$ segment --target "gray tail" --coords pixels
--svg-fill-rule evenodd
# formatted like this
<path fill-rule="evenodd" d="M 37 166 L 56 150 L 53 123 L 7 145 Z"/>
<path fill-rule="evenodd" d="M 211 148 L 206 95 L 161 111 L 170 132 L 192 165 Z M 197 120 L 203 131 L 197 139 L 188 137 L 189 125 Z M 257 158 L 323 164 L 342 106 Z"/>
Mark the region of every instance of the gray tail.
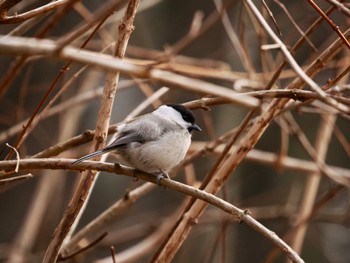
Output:
<path fill-rule="evenodd" d="M 79 163 L 83 161 L 94 157 L 97 156 L 101 155 L 107 152 L 109 152 L 105 150 L 107 149 L 101 149 L 103 150 L 99 150 L 84 156 L 71 163 L 70 165 L 74 165 Z"/>

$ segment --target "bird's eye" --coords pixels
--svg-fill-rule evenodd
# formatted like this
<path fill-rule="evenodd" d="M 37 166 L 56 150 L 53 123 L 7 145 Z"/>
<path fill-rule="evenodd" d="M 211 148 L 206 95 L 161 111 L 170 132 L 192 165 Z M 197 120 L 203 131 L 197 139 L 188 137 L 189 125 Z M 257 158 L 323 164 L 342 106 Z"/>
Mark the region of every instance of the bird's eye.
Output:
<path fill-rule="evenodd" d="M 182 118 L 187 122 L 191 122 L 191 120 L 190 116 L 186 115 L 187 114 L 182 114 Z"/>
<path fill-rule="evenodd" d="M 194 120 L 194 115 L 190 112 L 184 112 L 181 114 L 183 119 L 184 120 L 189 123 L 194 123 L 195 119 Z"/>

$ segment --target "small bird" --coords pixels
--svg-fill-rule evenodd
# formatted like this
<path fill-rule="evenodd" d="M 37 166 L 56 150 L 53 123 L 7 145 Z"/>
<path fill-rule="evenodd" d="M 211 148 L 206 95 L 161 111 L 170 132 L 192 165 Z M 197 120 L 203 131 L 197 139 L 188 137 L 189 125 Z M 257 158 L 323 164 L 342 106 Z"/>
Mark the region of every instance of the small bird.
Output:
<path fill-rule="evenodd" d="M 153 174 L 157 174 L 157 182 L 159 186 L 161 178 L 169 178 L 168 172 L 178 165 L 184 158 L 188 150 L 191 143 L 191 136 L 193 130 L 201 131 L 201 128 L 195 124 L 195 116 L 189 109 L 182 105 L 178 104 L 167 104 L 161 106 L 152 112 L 139 117 L 127 122 L 121 123 L 118 127 L 116 138 L 111 144 L 102 149 L 84 156 L 73 162 L 71 165 L 79 163 L 87 159 L 113 151 L 118 154 L 121 160 L 139 170 Z"/>

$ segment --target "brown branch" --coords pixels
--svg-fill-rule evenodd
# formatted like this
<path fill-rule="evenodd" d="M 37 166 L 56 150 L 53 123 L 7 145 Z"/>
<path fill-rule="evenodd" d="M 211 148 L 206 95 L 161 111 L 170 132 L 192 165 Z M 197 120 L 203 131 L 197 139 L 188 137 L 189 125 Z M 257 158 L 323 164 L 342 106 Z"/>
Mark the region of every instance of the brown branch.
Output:
<path fill-rule="evenodd" d="M 21 175 L 13 177 L 2 179 L 0 179 L 0 186 L 3 186 L 7 184 L 11 184 L 11 183 L 19 181 L 33 178 L 33 175 L 31 174 L 27 174 L 25 175 Z"/>
<path fill-rule="evenodd" d="M 329 0 L 325 0 L 327 1 L 331 4 L 338 8 L 339 10 L 345 14 L 350 17 L 350 9 L 347 7 L 342 3 L 341 2 L 343 1 Z"/>
<path fill-rule="evenodd" d="M 350 48 L 350 44 L 346 37 L 344 35 L 336 24 L 328 17 L 316 3 L 312 0 L 307 0 L 314 9 L 323 17 L 326 21 L 336 32 L 348 48 L 349 50 Z"/>
<path fill-rule="evenodd" d="M 60 50 L 71 43 L 71 42 L 80 37 L 89 30 L 96 24 L 107 19 L 114 11 L 115 10 L 117 10 L 123 6 L 127 1 L 125 0 L 112 0 L 105 2 L 99 9 L 94 12 L 94 16 L 78 28 L 67 34 L 63 37 L 57 40 L 56 52 Z"/>
<path fill-rule="evenodd" d="M 64 261 L 73 257 L 89 249 L 94 246 L 107 236 L 107 234 L 109 233 L 105 232 L 90 243 L 86 246 L 70 254 L 65 256 L 59 255 L 57 261 Z"/>
<path fill-rule="evenodd" d="M 247 155 L 247 160 L 259 163 L 264 165 L 275 166 L 277 161 L 280 161 L 279 165 L 280 165 L 285 169 L 305 173 L 312 173 L 320 171 L 318 167 L 313 161 L 308 161 L 286 156 L 281 160 L 279 160 L 278 155 L 269 152 L 253 149 Z M 223 151 L 222 140 L 219 140 L 216 146 L 212 146 L 213 142 L 206 143 L 202 142 L 193 142 L 193 143 L 189 152 L 190 156 L 190 160 L 185 159 L 184 164 L 194 161 L 191 154 L 198 151 L 200 155 L 204 155 L 206 151 L 210 153 L 219 154 Z M 66 148 L 61 146 L 66 145 L 70 145 L 79 141 L 78 145 L 92 140 L 93 136 L 93 131 L 90 131 L 86 134 L 80 135 L 56 146 L 54 146 L 52 151 L 44 151 L 41 153 L 33 156 L 33 158 L 45 158 L 56 155 L 61 152 L 57 152 L 59 149 Z M 350 179 L 350 170 L 334 166 L 329 166 L 329 171 L 332 176 L 336 176 L 337 174 Z M 10 167 L 14 161 L 9 161 L 7 162 L 0 162 L 0 168 L 8 172 L 12 171 Z M 44 168 L 44 166 L 37 167 L 35 166 L 27 166 L 24 168 L 28 170 L 33 169 L 40 169 L 40 167 Z M 115 127 L 111 126 L 112 132 L 115 132 Z M 46 168 L 53 169 L 53 165 Z M 8 178 L 16 179 L 17 176 Z M 87 135 L 87 139 L 83 138 Z M 73 169 L 73 166 L 68 168 Z M 3 174 L 0 178 L 3 179 Z M 9 177 L 8 174 L 5 178 Z"/>
<path fill-rule="evenodd" d="M 8 11 L 9 10 L 14 6 L 18 4 L 18 3 L 22 1 L 23 0 L 4 0 L 0 2 L 0 11 L 1 15 L 0 17 L 5 15 Z"/>
<path fill-rule="evenodd" d="M 336 185 L 333 187 L 328 191 L 318 200 L 317 201 L 310 214 L 305 218 L 302 219 L 304 220 L 299 220 L 297 224 L 290 229 L 289 230 L 284 236 L 283 239 L 285 240 L 289 240 L 292 235 L 299 229 L 297 228 L 303 227 L 303 225 L 307 223 L 315 216 L 317 212 L 336 196 L 341 190 L 345 189 L 344 186 L 340 185 Z M 275 249 L 273 249 L 273 250 L 269 252 L 264 262 L 273 262 L 274 260 L 280 252 L 279 250 Z"/>
<path fill-rule="evenodd" d="M 103 92 L 103 87 L 94 90 L 90 90 L 79 94 L 78 95 L 63 101 L 58 104 L 46 109 L 46 112 L 39 113 L 38 117 L 40 121 L 52 116 L 56 115 L 72 108 L 81 106 L 83 103 L 92 101 L 102 96 Z M 0 143 L 7 141 L 13 136 L 17 134 L 22 130 L 24 125 L 28 122 L 29 118 L 28 118 L 14 125 L 7 130 L 0 132 Z M 120 90 L 131 87 L 135 82 L 131 80 L 125 80 L 120 82 L 118 90 Z M 64 85 L 69 85 L 71 81 L 69 81 Z M 58 100 L 57 96 L 54 97 Z M 53 102 L 53 100 L 50 101 Z M 55 155 L 50 155 L 53 156 Z M 44 156 L 47 157 L 49 156 Z"/>
<path fill-rule="evenodd" d="M 224 6 L 222 2 L 222 0 L 214 0 L 214 3 L 218 12 L 218 13 L 222 13 L 221 20 L 222 23 L 225 29 L 227 35 L 232 45 L 241 61 L 242 65 L 243 65 L 250 75 L 254 73 L 255 75 L 255 71 L 253 66 L 247 55 L 245 50 L 240 42 L 238 37 L 231 23 L 228 15 L 226 10 L 222 7 Z"/>
<path fill-rule="evenodd" d="M 303 102 L 307 100 L 322 100 L 322 98 L 318 93 L 310 91 L 304 90 L 300 90 L 297 89 L 293 90 L 268 90 L 256 91 L 240 93 L 243 94 L 250 95 L 259 98 L 289 98 L 294 100 Z M 330 93 L 325 93 L 325 96 L 336 100 L 346 105 L 350 105 L 350 99 L 344 96 L 340 96 L 336 94 Z"/>
<path fill-rule="evenodd" d="M 259 22 L 264 29 L 266 31 L 279 47 L 289 64 L 295 71 L 298 75 L 310 88 L 316 92 L 322 97 L 322 101 L 331 106 L 347 114 L 350 114 L 350 108 L 342 104 L 331 98 L 327 98 L 325 92 L 313 81 L 310 76 L 308 76 L 298 64 L 293 57 L 284 44 L 275 34 L 266 22 L 263 17 L 258 10 L 251 0 L 245 0 L 245 2 L 249 7 L 251 11 L 252 11 Z M 350 29 L 346 32 L 350 33 Z"/>
<path fill-rule="evenodd" d="M 319 171 L 318 166 L 312 161 L 308 161 L 296 158 L 286 156 L 280 161 L 278 154 L 272 153 L 265 151 L 254 149 L 247 154 L 247 160 L 261 164 L 274 167 L 278 163 L 283 169 L 288 170 L 305 173 L 314 173 Z M 326 165 L 330 168 L 329 169 L 331 177 L 335 177 L 335 176 L 339 175 L 345 178 L 350 182 L 350 170 L 338 167 Z M 195 142 L 193 146 L 193 150 L 201 149 L 205 148 L 205 143 Z M 223 150 L 223 145 L 220 145 L 214 148 L 216 149 L 210 150 L 215 154 L 220 154 Z M 231 154 L 236 148 L 235 146 L 230 153 Z"/>
<path fill-rule="evenodd" d="M 34 158 L 45 158 L 55 156 L 67 150 L 80 145 L 84 144 L 88 142 L 91 142 L 94 137 L 96 131 L 86 130 L 83 134 L 76 136 L 58 144 L 50 147 L 32 156 Z M 109 128 L 108 133 L 109 134 L 114 133 L 117 131 L 117 127 L 113 125 Z"/>
<path fill-rule="evenodd" d="M 276 81 L 280 76 L 283 70 L 283 68 L 287 65 L 287 61 L 285 58 L 282 63 L 279 66 L 275 73 L 267 84 L 265 88 L 266 89 L 271 89 L 271 88 Z M 322 21 L 322 17 L 318 17 L 312 24 L 305 32 L 305 36 L 307 36 L 311 34 L 315 29 L 317 25 L 319 25 Z M 294 53 L 303 43 L 305 39 L 305 37 L 302 37 L 298 39 L 298 40 L 290 50 L 291 53 Z M 326 13 L 328 15 L 332 13 L 335 9 L 335 7 L 333 6 L 327 10 Z"/>
<path fill-rule="evenodd" d="M 285 13 L 289 19 L 291 21 L 293 25 L 301 35 L 315 52 L 317 51 L 317 49 L 312 42 L 308 37 L 302 30 L 295 21 L 291 15 L 288 11 L 288 10 L 285 5 L 278 0 L 274 0 L 275 3 L 280 6 L 280 7 Z"/>
<path fill-rule="evenodd" d="M 28 61 L 28 56 L 23 56 L 21 57 L 17 57 L 17 59 L 11 63 L 11 65 L 1 80 L 0 85 L 0 96 L 3 96 L 7 91 L 10 85 L 19 72 L 22 68 Z M 53 26 L 57 24 L 64 15 L 68 14 L 70 9 L 77 0 L 73 0 L 68 2 L 53 15 L 52 15 L 47 23 L 46 22 L 34 36 L 38 38 L 43 38 L 49 31 Z M 35 19 L 33 23 L 32 20 L 28 20 L 21 24 L 28 30 L 37 24 L 38 19 Z M 16 31 L 16 35 L 20 32 Z M 19 30 L 21 33 L 24 30 Z M 12 34 L 8 34 L 8 36 Z"/>
<path fill-rule="evenodd" d="M 168 230 L 169 222 L 173 222 L 178 216 L 178 210 L 173 211 L 171 216 L 167 216 L 166 218 L 162 218 L 157 225 L 155 229 L 152 233 L 146 235 L 143 239 L 139 241 L 134 245 L 131 246 L 116 254 L 115 255 L 119 262 L 136 262 L 142 256 L 147 254 L 155 248 L 159 244 L 166 234 L 167 230 Z M 105 257 L 107 258 L 98 259 L 95 263 L 110 263 L 110 257 Z M 130 233 L 130 231 L 126 231 L 126 233 Z"/>
<path fill-rule="evenodd" d="M 350 157 L 350 144 L 347 139 L 341 131 L 336 125 L 334 128 L 334 134 L 338 140 L 339 142 L 342 146 L 348 157 L 349 159 Z"/>
<path fill-rule="evenodd" d="M 148 193 L 156 187 L 156 185 L 151 183 L 146 183 L 130 191 L 127 191 L 121 199 L 117 201 L 111 206 L 90 222 L 75 234 L 66 244 L 64 250 L 62 254 L 68 253 L 78 246 L 80 241 L 89 237 L 95 234 L 107 225 L 111 223 L 115 218 L 128 208 L 144 195 Z"/>
<path fill-rule="evenodd" d="M 14 0 L 15 4 L 11 4 L 11 6 L 4 8 L 6 9 L 2 8 L 0 10 L 1 15 L 0 16 L 0 24 L 6 24 L 17 23 L 22 22 L 34 17 L 43 15 L 54 10 L 67 3 L 71 1 L 72 0 L 58 0 L 54 1 L 42 6 L 26 12 L 9 16 L 7 14 L 10 8 L 11 8 L 18 3 L 15 2 L 20 2 L 21 0 L 19 1 L 15 1 Z M 11 1 L 4 1 L 7 2 L 13 2 Z"/>
<path fill-rule="evenodd" d="M 132 177 L 135 169 L 127 168 L 118 164 L 113 168 L 110 167 L 111 164 L 92 161 L 84 162 L 83 166 L 78 165 L 68 166 L 76 159 L 52 158 L 39 158 L 37 159 L 21 159 L 19 162 L 19 172 L 44 169 L 61 170 L 61 169 L 79 171 L 90 170 L 103 171 L 113 173 L 121 174 Z M 317 165 L 312 161 L 308 161 L 290 157 L 284 157 L 280 164 L 286 169 L 299 172 L 310 173 L 319 171 Z M 259 150 L 253 150 L 248 153 L 247 159 L 265 165 L 275 165 L 278 158 L 277 154 Z M 17 163 L 14 159 L 7 161 L 0 161 L 0 171 L 5 172 L 9 172 L 13 171 Z M 340 175 L 349 179 L 350 181 L 350 170 L 334 166 L 329 166 L 330 170 L 335 172 Z M 215 148 L 214 154 L 219 154 L 223 151 L 222 146 Z M 196 143 L 194 145 L 194 149 L 198 148 L 202 148 L 204 143 Z M 144 179 L 147 181 L 156 183 L 156 180 Z M 234 147 L 230 153 L 237 150 L 238 147 Z M 12 173 L 12 178 L 19 176 Z M 1 179 L 3 179 L 2 175 Z M 141 179 L 145 178 L 138 178 Z"/>
<path fill-rule="evenodd" d="M 282 36 L 282 33 L 277 24 L 276 20 L 273 15 L 273 13 L 268 6 L 265 1 L 266 0 L 261 0 L 262 3 L 264 7 L 268 13 L 275 27 L 278 32 L 279 35 Z"/>
<path fill-rule="evenodd" d="M 55 52 L 57 48 L 56 42 L 48 40 L 42 40 L 26 38 L 22 38 L 6 36 L 7 37 L 0 38 L 0 52 L 4 52 L 17 54 L 38 55 L 45 55 L 59 58 L 72 60 L 76 62 L 97 66 L 109 71 L 115 71 L 136 77 L 147 78 L 169 85 L 181 88 L 187 91 L 202 93 L 201 94 L 218 96 L 229 99 L 231 101 L 239 105 L 250 108 L 260 106 L 260 101 L 249 96 L 240 95 L 238 99 L 236 96 L 237 92 L 219 85 L 214 84 L 201 80 L 195 79 L 177 74 L 168 71 L 155 68 L 154 69 L 147 66 L 136 65 L 111 56 L 94 52 L 84 50 L 80 50 L 69 46 L 63 47 L 59 53 Z"/>
<path fill-rule="evenodd" d="M 22 130 L 16 141 L 15 145 L 16 149 L 20 147 L 29 134 L 40 120 L 41 119 L 36 117 L 39 115 L 39 112 L 48 98 L 51 93 L 52 93 L 58 82 L 64 75 L 69 68 L 73 61 L 68 61 L 61 69 L 50 86 L 47 90 L 32 114 L 28 120 L 28 122 L 24 125 Z M 82 50 L 86 46 L 91 39 L 100 27 L 101 27 L 105 20 L 102 20 L 94 29 L 86 40 L 85 40 L 80 47 Z M 40 114 L 41 116 L 45 115 L 46 111 L 59 96 L 68 88 L 70 83 L 63 86 L 55 97 L 49 103 L 45 108 L 46 110 Z M 10 159 L 12 157 L 13 151 L 12 151 L 7 155 L 6 159 Z"/>
<path fill-rule="evenodd" d="M 268 239 L 282 250 L 294 262 L 303 262 L 303 260 L 282 240 L 274 233 L 255 220 L 247 211 L 240 209 L 208 192 L 172 180 L 162 179 L 160 185 L 173 190 L 177 191 L 204 201 L 212 205 L 221 209 L 227 213 L 235 217 L 240 221 L 245 223 L 250 227 Z M 89 161 L 78 164 L 74 166 L 69 166 L 73 160 L 65 159 L 21 159 L 19 166 L 20 171 L 31 169 L 72 169 L 81 171 L 86 169 L 104 171 L 112 173 L 122 174 L 157 184 L 157 180 L 156 176 L 135 170 L 131 168 L 120 165 L 105 163 L 101 163 L 93 161 Z M 16 161 L 2 161 L 0 164 L 1 169 L 6 170 L 11 170 L 16 165 Z"/>
<path fill-rule="evenodd" d="M 43 262 L 52 262 L 56 261 L 64 240 L 73 229 L 73 224 L 79 220 L 95 183 L 97 176 L 96 171 L 88 171 L 82 175 L 82 176 L 75 192 L 70 202 L 60 223 L 56 229 L 45 255 Z M 117 86 L 119 76 L 118 72 L 108 73 L 107 77 L 100 108 L 93 142 L 91 148 L 92 151 L 98 150 L 104 146 L 107 135 L 107 132 Z M 119 35 L 116 47 L 115 55 L 120 58 L 124 57 L 126 47 L 133 28 L 133 23 L 139 3 L 139 1 L 130 0 L 125 12 L 125 14 L 119 26 Z"/>
<path fill-rule="evenodd" d="M 309 175 L 303 192 L 304 194 L 300 207 L 298 214 L 298 222 L 302 221 L 306 218 L 312 213 L 321 180 L 320 174 L 316 172 Z M 334 115 L 326 115 L 328 116 L 323 116 L 321 126 L 318 131 L 315 149 L 317 156 L 315 156 L 319 162 L 324 162 L 325 160 L 333 129 L 336 118 Z M 302 246 L 308 225 L 307 222 L 301 226 L 295 231 L 294 236 L 292 240 L 292 247 L 299 253 L 301 253 Z"/>
<path fill-rule="evenodd" d="M 269 104 L 262 108 L 262 113 L 255 119 L 253 124 L 245 135 L 241 140 L 238 146 L 219 168 L 211 181 L 206 185 L 205 190 L 210 193 L 216 194 L 241 161 L 245 158 L 249 151 L 253 148 L 272 120 L 283 108 L 288 101 L 287 99 L 276 100 L 276 99 L 270 102 Z M 188 207 L 181 218 L 173 228 L 169 237 L 156 254 L 153 259 L 154 262 L 159 262 L 171 260 L 188 235 L 192 228 L 191 220 L 198 220 L 208 205 L 197 200 Z M 339 52 L 341 44 L 339 40 L 336 40 L 326 51 L 322 53 L 317 61 L 309 66 L 306 70 L 310 75 L 318 71 L 321 67 L 314 67 L 322 61 Z M 280 43 L 284 50 L 287 57 L 291 56 L 285 46 L 273 33 L 271 34 L 278 43 Z M 287 89 L 292 89 L 296 87 L 300 87 L 300 80 L 298 79 L 287 86 Z M 262 17 L 251 1 L 246 0 L 250 7 L 258 13 L 259 17 Z M 265 28 L 268 28 L 269 33 L 271 30 L 263 19 Z M 293 58 L 291 59 L 293 65 L 299 68 Z M 304 78 L 306 74 L 302 71 Z M 307 76 L 307 80 L 312 80 Z"/>
<path fill-rule="evenodd" d="M 115 255 L 115 250 L 114 246 L 111 246 L 111 255 L 113 262 L 113 263 L 117 263 Z"/>

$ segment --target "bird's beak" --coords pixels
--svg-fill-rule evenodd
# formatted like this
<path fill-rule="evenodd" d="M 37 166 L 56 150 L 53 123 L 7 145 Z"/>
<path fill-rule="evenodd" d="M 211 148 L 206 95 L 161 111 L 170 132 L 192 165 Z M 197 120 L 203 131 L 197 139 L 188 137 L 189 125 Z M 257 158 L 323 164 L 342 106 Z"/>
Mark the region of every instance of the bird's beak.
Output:
<path fill-rule="evenodd" d="M 191 130 L 203 131 L 202 130 L 198 125 L 194 124 L 193 123 L 190 127 Z"/>

